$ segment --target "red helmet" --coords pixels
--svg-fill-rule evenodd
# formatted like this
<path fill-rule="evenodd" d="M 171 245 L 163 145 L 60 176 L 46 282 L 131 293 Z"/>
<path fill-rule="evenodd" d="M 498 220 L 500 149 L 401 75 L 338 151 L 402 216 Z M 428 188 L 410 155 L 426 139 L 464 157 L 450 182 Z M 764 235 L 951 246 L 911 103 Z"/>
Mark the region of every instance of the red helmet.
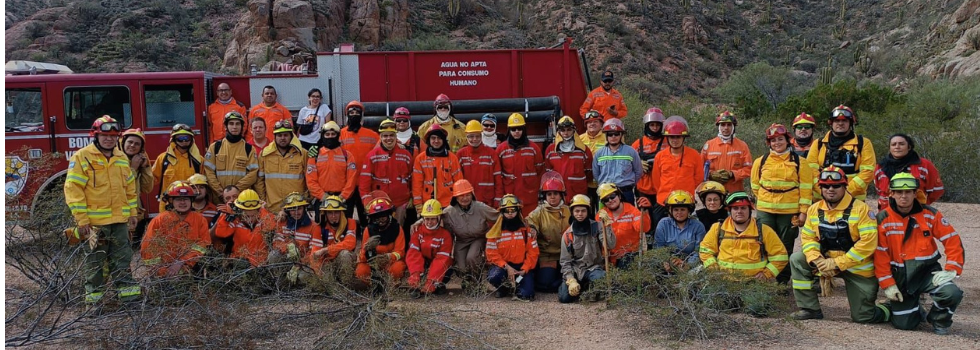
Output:
<path fill-rule="evenodd" d="M 113 118 L 107 115 L 104 115 L 94 121 L 90 130 L 90 136 L 94 137 L 97 134 L 120 135 L 121 128 L 118 122 Z"/>
<path fill-rule="evenodd" d="M 665 123 L 663 133 L 664 136 L 682 136 L 686 137 L 690 136 L 688 131 L 688 127 L 686 121 L 682 117 L 676 116 L 671 116 Z"/>
<path fill-rule="evenodd" d="M 645 125 L 651 122 L 658 122 L 662 123 L 665 121 L 665 117 L 661 109 L 656 107 L 651 107 L 653 108 L 648 109 L 643 119 L 643 124 Z"/>
<path fill-rule="evenodd" d="M 767 144 L 773 139 L 781 135 L 783 135 L 787 141 L 791 138 L 789 133 L 785 126 L 781 124 L 775 123 L 769 126 L 766 131 L 766 142 Z"/>
<path fill-rule="evenodd" d="M 166 198 L 185 197 L 196 197 L 196 190 L 189 184 L 183 181 L 174 181 L 168 188 L 166 192 Z"/>
<path fill-rule="evenodd" d="M 852 109 L 844 105 L 839 105 L 832 110 L 830 118 L 828 123 L 831 123 L 835 120 L 845 119 L 851 121 L 853 126 L 858 124 L 858 120 L 856 115 Z"/>
<path fill-rule="evenodd" d="M 389 199 L 382 197 L 376 198 L 371 201 L 366 209 L 367 209 L 368 215 L 376 215 L 381 214 L 392 211 L 394 207 Z"/>
<path fill-rule="evenodd" d="M 611 118 L 605 122 L 602 129 L 603 132 L 624 132 L 625 130 L 622 120 L 615 118 Z"/>
<path fill-rule="evenodd" d="M 393 119 L 397 120 L 402 119 L 410 119 L 411 115 L 409 110 L 405 107 L 399 107 L 395 110 L 394 114 Z"/>
<path fill-rule="evenodd" d="M 724 111 L 719 114 L 716 118 L 715 126 L 716 124 L 716 126 L 722 123 L 731 123 L 734 125 L 732 126 L 737 126 L 737 120 L 735 116 L 732 112 L 728 111 Z"/>
<path fill-rule="evenodd" d="M 424 142 L 428 142 L 429 137 L 434 133 L 441 134 L 443 139 L 446 140 L 448 139 L 448 132 L 439 124 L 435 123 L 430 126 L 429 130 L 426 131 L 424 135 Z"/>
<path fill-rule="evenodd" d="M 447 105 L 452 106 L 452 103 L 449 97 L 445 94 L 439 94 L 434 101 L 433 106 L 435 108 L 441 105 Z"/>
<path fill-rule="evenodd" d="M 542 182 L 540 189 L 541 192 L 554 192 L 552 191 L 561 192 L 565 192 L 565 186 L 560 178 L 551 178 Z"/>
<path fill-rule="evenodd" d="M 822 169 L 819 175 L 818 185 L 825 185 L 842 184 L 846 185 L 848 183 L 848 179 L 844 171 L 840 168 L 832 165 Z"/>
<path fill-rule="evenodd" d="M 814 124 L 815 126 L 815 119 L 810 115 L 804 112 L 794 118 L 792 125 L 794 127 L 799 124 Z"/>

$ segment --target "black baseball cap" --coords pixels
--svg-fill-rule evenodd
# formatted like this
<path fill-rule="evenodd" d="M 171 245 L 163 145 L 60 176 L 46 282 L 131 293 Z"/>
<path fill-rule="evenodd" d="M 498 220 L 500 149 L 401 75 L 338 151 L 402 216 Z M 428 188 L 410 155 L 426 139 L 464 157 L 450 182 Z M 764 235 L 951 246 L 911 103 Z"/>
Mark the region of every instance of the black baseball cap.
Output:
<path fill-rule="evenodd" d="M 612 81 L 614 80 L 614 76 L 612 72 L 610 71 L 606 71 L 602 74 L 601 79 L 601 81 L 605 82 Z"/>

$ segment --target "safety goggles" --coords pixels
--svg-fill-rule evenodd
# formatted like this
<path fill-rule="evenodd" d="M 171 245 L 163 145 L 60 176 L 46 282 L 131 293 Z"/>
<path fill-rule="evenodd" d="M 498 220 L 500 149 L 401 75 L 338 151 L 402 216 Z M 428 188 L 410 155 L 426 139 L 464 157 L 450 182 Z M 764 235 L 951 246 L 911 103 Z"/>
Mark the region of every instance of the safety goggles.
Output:
<path fill-rule="evenodd" d="M 832 171 L 822 171 L 819 176 L 819 181 L 841 181 L 843 180 L 843 176 L 840 172 Z"/>
<path fill-rule="evenodd" d="M 99 127 L 99 131 L 102 132 L 118 132 L 121 130 L 119 124 L 115 122 L 104 122 L 106 123 L 102 123 Z"/>
<path fill-rule="evenodd" d="M 513 208 L 506 208 L 501 211 L 501 212 L 505 214 L 510 214 L 517 213 L 518 211 L 517 209 Z"/>
<path fill-rule="evenodd" d="M 291 205 L 297 203 L 306 201 L 301 197 L 293 196 L 287 196 L 289 197 L 285 198 L 284 203 L 286 205 Z"/>
<path fill-rule="evenodd" d="M 347 109 L 347 114 L 350 115 L 351 115 L 352 112 L 356 112 L 358 116 L 359 115 L 362 114 L 362 110 L 361 109 L 356 107 L 352 107 Z"/>
<path fill-rule="evenodd" d="M 806 130 L 813 129 L 813 126 L 809 124 L 800 124 L 793 127 L 797 130 Z"/>
<path fill-rule="evenodd" d="M 823 189 L 838 189 L 845 186 L 844 184 L 822 184 L 818 186 Z"/>
<path fill-rule="evenodd" d="M 172 132 L 183 131 L 193 132 L 190 127 L 184 124 L 177 124 L 172 127 Z"/>
<path fill-rule="evenodd" d="M 837 109 L 833 111 L 832 115 L 832 119 L 853 119 L 853 114 L 852 112 L 845 109 Z"/>
<path fill-rule="evenodd" d="M 619 195 L 614 193 L 615 194 L 610 194 L 610 195 L 602 199 L 601 200 L 602 203 L 607 203 L 612 200 L 615 199 L 619 198 Z"/>
<path fill-rule="evenodd" d="M 261 203 L 261 201 L 259 200 L 248 200 L 246 201 L 240 202 L 236 202 L 237 206 L 241 207 L 250 208 L 254 208 L 258 207 Z"/>
<path fill-rule="evenodd" d="M 918 189 L 918 180 L 911 178 L 904 178 L 900 179 L 890 180 L 890 190 L 914 190 Z"/>
<path fill-rule="evenodd" d="M 293 127 L 292 123 L 290 121 L 286 120 L 280 120 L 274 124 L 274 129 L 282 129 L 280 128 L 292 129 Z"/>
<path fill-rule="evenodd" d="M 188 142 L 192 141 L 192 137 L 188 135 L 179 135 L 175 137 L 175 141 L 178 142 Z"/>

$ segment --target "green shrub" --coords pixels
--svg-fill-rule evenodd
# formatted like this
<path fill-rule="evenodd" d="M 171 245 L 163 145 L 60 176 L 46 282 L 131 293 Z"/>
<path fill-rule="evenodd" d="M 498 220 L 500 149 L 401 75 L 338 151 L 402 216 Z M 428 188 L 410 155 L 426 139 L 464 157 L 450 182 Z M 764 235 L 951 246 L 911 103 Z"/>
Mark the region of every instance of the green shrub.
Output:
<path fill-rule="evenodd" d="M 722 84 L 714 91 L 723 102 L 731 103 L 736 107 L 734 112 L 744 118 L 753 118 L 765 115 L 777 110 L 777 107 L 791 96 L 805 91 L 814 85 L 814 79 L 806 75 L 797 73 L 785 67 L 774 67 L 765 62 L 758 62 L 746 66 L 732 74 L 731 78 Z"/>

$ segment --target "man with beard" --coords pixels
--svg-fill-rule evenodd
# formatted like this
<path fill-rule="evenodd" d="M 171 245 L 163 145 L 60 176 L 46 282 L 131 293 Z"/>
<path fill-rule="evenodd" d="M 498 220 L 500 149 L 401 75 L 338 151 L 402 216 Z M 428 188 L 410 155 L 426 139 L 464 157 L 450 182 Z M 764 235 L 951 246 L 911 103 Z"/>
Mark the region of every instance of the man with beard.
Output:
<path fill-rule="evenodd" d="M 255 186 L 256 190 L 267 203 L 267 208 L 273 212 L 279 212 L 282 207 L 282 202 L 289 193 L 307 193 L 304 169 L 307 162 L 307 154 L 294 143 L 293 124 L 288 120 L 282 120 L 274 124 L 274 147 L 267 147 L 262 151 L 258 161 L 259 165 L 258 180 Z"/>
<path fill-rule="evenodd" d="M 807 157 L 812 144 L 815 124 L 815 119 L 807 113 L 802 113 L 795 117 L 792 124 L 794 131 L 794 137 L 791 141 L 794 153 L 803 158 Z"/>
<path fill-rule="evenodd" d="M 523 204 L 522 211 L 522 216 L 526 216 L 537 207 L 538 187 L 540 183 L 540 175 L 543 171 L 544 165 L 544 160 L 541 150 L 537 144 L 530 142 L 526 134 L 526 127 L 524 117 L 518 113 L 513 113 L 508 119 L 509 134 L 506 142 L 499 145 L 496 150 L 501 163 L 501 168 L 503 192 L 517 196 Z"/>
<path fill-rule="evenodd" d="M 291 112 L 284 106 L 278 102 L 278 97 L 276 89 L 272 86 L 265 86 L 262 90 L 262 102 L 252 107 L 248 114 L 250 118 L 257 118 L 262 117 L 265 121 L 265 128 L 266 130 L 264 139 L 272 139 L 273 135 L 270 133 L 273 129 L 273 125 L 281 120 L 292 120 Z"/>
<path fill-rule="evenodd" d="M 654 181 L 652 169 L 656 155 L 663 149 L 669 147 L 663 135 L 663 126 L 666 117 L 658 107 L 649 108 L 643 118 L 644 134 L 631 145 L 639 155 L 643 171 L 643 175 L 637 180 L 636 187 L 637 196 L 646 198 L 654 205 L 648 213 L 652 226 L 651 230 L 655 232 L 661 219 L 667 215 L 666 209 L 657 202 L 657 190 L 654 185 Z M 652 243 L 653 239 L 648 239 L 647 243 Z"/>
<path fill-rule="evenodd" d="M 234 99 L 230 85 L 226 83 L 219 83 L 216 89 L 217 95 L 215 102 L 208 106 L 208 124 L 210 125 L 209 142 L 213 142 L 224 138 L 225 134 L 225 129 L 223 125 L 224 116 L 228 113 L 234 111 L 242 115 L 246 115 L 247 109 L 245 105 Z"/>
<path fill-rule="evenodd" d="M 806 157 L 815 174 L 821 169 L 832 165 L 842 169 L 848 178 L 847 193 L 862 201 L 866 198 L 868 186 L 873 182 L 876 163 L 876 157 L 872 143 L 861 135 L 855 135 L 854 128 L 857 124 L 856 112 L 844 105 L 840 105 L 832 111 L 828 123 L 832 127 L 823 138 L 815 141 L 816 143 Z M 814 198 L 819 200 L 821 191 L 814 191 Z"/>
<path fill-rule="evenodd" d="M 440 94 L 435 100 L 433 104 L 436 111 L 435 116 L 421 125 L 417 130 L 429 130 L 432 125 L 439 125 L 447 132 L 447 146 L 453 154 L 466 145 L 466 140 L 464 131 L 465 125 L 455 117 L 452 111 L 452 103 L 448 96 L 444 94 Z"/>
<path fill-rule="evenodd" d="M 717 116 L 715 125 L 718 129 L 718 136 L 707 141 L 701 151 L 701 157 L 708 163 L 709 179 L 723 184 L 729 192 L 744 191 L 743 181 L 750 176 L 753 159 L 746 143 L 734 135 L 737 120 L 734 114 L 728 111 L 724 111 Z"/>
<path fill-rule="evenodd" d="M 545 150 L 545 169 L 557 172 L 560 176 L 567 190 L 564 199 L 566 203 L 570 203 L 573 196 L 579 194 L 586 194 L 588 190 L 588 181 L 592 176 L 592 152 L 584 145 L 576 134 L 575 124 L 571 117 L 565 116 L 558 121 L 558 132 L 555 136 L 555 141 Z"/>
<path fill-rule="evenodd" d="M 175 124 L 170 135 L 170 142 L 167 150 L 156 158 L 152 170 L 152 177 L 157 180 L 160 193 L 164 193 L 167 187 L 173 182 L 186 179 L 192 175 L 201 172 L 202 157 L 194 141 L 194 134 L 191 128 L 185 124 Z M 159 212 L 165 211 L 165 203 L 160 202 L 159 207 Z M 220 194 L 220 188 L 215 192 Z"/>
<path fill-rule="evenodd" d="M 874 217 L 868 205 L 850 195 L 846 189 L 848 180 L 843 170 L 835 166 L 829 166 L 819 172 L 818 183 L 823 200 L 811 205 L 806 215 L 807 221 L 801 230 L 801 251 L 791 255 L 790 262 L 794 299 L 800 309 L 789 316 L 797 320 L 822 319 L 823 315 L 817 293 L 812 287 L 814 277 L 818 271 L 822 280 L 840 276 L 845 282 L 846 292 L 852 321 L 859 323 L 878 323 L 888 321 L 890 312 L 886 306 L 875 305 L 879 284 L 875 275 L 874 256 L 877 250 L 879 237 Z"/>
<path fill-rule="evenodd" d="M 473 191 L 475 199 L 485 204 L 497 203 L 503 194 L 503 185 L 501 179 L 501 165 L 495 150 L 483 143 L 486 139 L 482 137 L 483 129 L 479 121 L 471 120 L 466 127 L 466 135 L 468 146 L 460 149 L 457 153 L 463 177 L 471 184 L 475 184 Z"/>
<path fill-rule="evenodd" d="M 611 71 L 607 70 L 601 75 L 601 85 L 590 92 L 580 108 L 580 114 L 584 116 L 589 110 L 595 110 L 602 114 L 605 122 L 613 118 L 622 119 L 626 117 L 628 112 L 623 96 L 619 91 L 613 88 L 614 82 L 614 76 Z"/>
<path fill-rule="evenodd" d="M 192 271 L 198 259 L 204 255 L 211 244 L 207 221 L 200 213 L 192 210 L 192 200 L 196 195 L 196 190 L 190 185 L 180 180 L 170 185 L 163 197 L 168 209 L 153 219 L 147 227 L 146 236 L 142 243 L 140 252 L 143 264 L 151 268 L 151 275 L 155 277 L 171 277 Z"/>
<path fill-rule="evenodd" d="M 635 184 L 642 174 L 642 167 L 639 155 L 634 149 L 623 142 L 626 132 L 622 121 L 614 118 L 605 122 L 603 130 L 606 135 L 607 144 L 596 153 L 593 159 L 592 170 L 597 182 L 614 184 L 621 190 L 624 202 L 634 203 L 635 196 L 634 192 Z"/>
<path fill-rule="evenodd" d="M 432 199 L 425 202 L 420 213 L 423 223 L 412 235 L 406 257 L 406 262 L 410 275 L 407 281 L 408 287 L 413 289 L 417 297 L 428 294 L 435 293 L 441 294 L 445 292 L 445 285 L 450 279 L 452 275 L 450 268 L 453 264 L 453 240 L 449 231 L 441 227 L 441 220 L 442 208 L 438 200 Z"/>
<path fill-rule="evenodd" d="M 327 196 L 339 196 L 348 202 L 356 189 L 357 169 L 352 155 L 341 147 L 339 139 L 340 133 L 340 128 L 335 121 L 329 121 L 322 126 L 321 131 L 320 147 L 311 147 L 308 151 L 306 181 L 311 195 L 315 198 L 321 199 Z M 347 206 L 346 214 L 349 219 L 353 211 L 353 207 Z"/>
<path fill-rule="evenodd" d="M 327 196 L 318 209 L 322 212 L 320 225 L 322 236 L 322 240 L 319 245 L 314 241 L 311 247 L 312 255 L 312 265 L 315 272 L 321 275 L 333 276 L 331 280 L 335 278 L 345 285 L 350 286 L 354 279 L 354 271 L 356 262 L 355 251 L 357 243 L 357 223 L 347 218 L 344 212 L 346 208 L 343 199 L 338 196 Z"/>
<path fill-rule="evenodd" d="M 534 273 L 539 253 L 539 250 L 535 235 L 531 234 L 530 228 L 526 226 L 520 215 L 521 202 L 515 195 L 507 194 L 501 199 L 499 208 L 501 215 L 487 233 L 486 256 L 488 262 L 491 266 L 487 279 L 497 289 L 495 297 L 502 298 L 512 291 L 514 300 L 529 301 L 533 300 L 535 292 L 535 284 Z"/>
<path fill-rule="evenodd" d="M 389 199 L 383 198 L 374 198 L 368 206 L 369 223 L 364 230 L 362 236 L 363 246 L 360 253 L 356 270 L 356 276 L 362 283 L 369 284 L 374 280 L 379 282 L 384 280 L 383 274 L 387 274 L 393 281 L 399 281 L 404 277 L 407 267 L 404 258 L 405 247 L 406 243 L 402 229 L 392 218 L 393 206 Z M 376 279 L 371 279 L 373 274 Z M 380 283 L 376 287 L 381 287 Z"/>
<path fill-rule="evenodd" d="M 389 119 L 385 119 L 379 126 L 381 141 L 376 147 L 367 154 L 360 171 L 359 180 L 359 191 L 362 195 L 362 201 L 367 201 L 369 193 L 379 190 L 389 195 L 395 208 L 394 213 L 395 220 L 400 224 L 404 224 L 407 206 L 412 198 L 410 187 L 413 168 L 413 162 L 410 152 L 398 146 L 396 123 Z"/>
<path fill-rule="evenodd" d="M 575 195 L 571 202 L 571 211 L 572 219 L 570 227 L 563 233 L 561 244 L 560 262 L 564 283 L 559 286 L 558 294 L 560 303 L 569 303 L 577 301 L 582 292 L 590 288 L 592 284 L 606 277 L 606 269 L 603 250 L 604 243 L 608 251 L 616 247 L 616 237 L 608 226 L 604 230 L 603 225 L 589 218 L 589 214 L 591 203 L 586 195 Z M 593 295 L 598 299 L 599 293 Z"/>
<path fill-rule="evenodd" d="M 411 127 L 411 115 L 409 110 L 405 107 L 400 107 L 395 110 L 393 118 L 395 122 L 397 132 L 396 133 L 398 144 L 414 156 L 420 148 L 420 137 Z"/>
<path fill-rule="evenodd" d="M 417 213 L 421 213 L 422 205 L 430 199 L 437 199 L 442 206 L 449 206 L 452 198 L 452 184 L 463 178 L 460 169 L 460 165 L 456 155 L 450 152 L 447 145 L 447 132 L 438 124 L 434 124 L 425 134 L 426 147 L 423 153 L 416 156 L 412 178 L 413 202 Z"/>
<path fill-rule="evenodd" d="M 234 185 L 241 190 L 251 189 L 258 177 L 258 160 L 256 152 L 251 145 L 244 141 L 242 136 L 245 124 L 244 118 L 236 112 L 229 112 L 226 116 L 225 121 L 226 135 L 224 139 L 216 141 L 209 146 L 204 158 L 204 175 L 208 178 L 208 182 L 214 192 L 219 194 L 226 186 Z M 179 178 L 186 178 L 193 174 L 192 172 Z"/>
<path fill-rule="evenodd" d="M 375 132 L 367 128 L 363 128 L 361 124 L 364 110 L 364 105 L 355 100 L 348 103 L 345 109 L 347 118 L 347 125 L 340 131 L 340 140 L 342 148 L 349 152 L 354 159 L 355 169 L 360 169 L 367 154 L 379 143 L 379 135 Z M 348 207 L 356 209 L 358 220 L 362 220 L 366 216 L 362 196 L 366 194 L 360 192 L 355 184 L 353 195 L 348 200 Z"/>

